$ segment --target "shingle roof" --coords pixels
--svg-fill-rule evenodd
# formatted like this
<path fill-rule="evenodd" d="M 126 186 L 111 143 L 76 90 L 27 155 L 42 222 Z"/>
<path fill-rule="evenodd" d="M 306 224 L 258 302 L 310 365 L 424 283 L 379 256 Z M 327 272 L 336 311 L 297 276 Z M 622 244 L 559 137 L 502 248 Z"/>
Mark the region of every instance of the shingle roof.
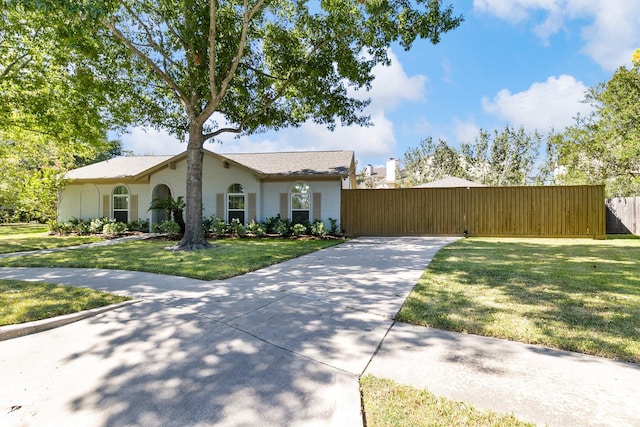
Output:
<path fill-rule="evenodd" d="M 485 185 L 456 177 L 448 176 L 438 180 L 416 186 L 416 188 L 441 188 L 480 187 L 485 187 Z"/>
<path fill-rule="evenodd" d="M 129 177 L 135 176 L 157 165 L 174 157 L 175 156 L 126 156 L 118 157 L 79 168 L 69 171 L 66 176 L 69 179 L 111 179 Z"/>
<path fill-rule="evenodd" d="M 212 155 L 222 157 L 251 169 L 262 175 L 279 176 L 339 175 L 348 177 L 353 159 L 353 151 L 302 151 L 300 152 L 244 153 L 222 154 L 209 153 Z M 113 179 L 135 177 L 156 167 L 167 161 L 184 156 L 181 154 L 176 156 L 128 156 L 118 157 L 69 171 L 65 177 L 72 180 Z"/>
<path fill-rule="evenodd" d="M 348 175 L 353 158 L 353 151 L 303 151 L 299 152 L 244 153 L 238 153 L 222 154 L 222 156 L 243 165 L 267 175 L 291 176 L 302 175 Z"/>

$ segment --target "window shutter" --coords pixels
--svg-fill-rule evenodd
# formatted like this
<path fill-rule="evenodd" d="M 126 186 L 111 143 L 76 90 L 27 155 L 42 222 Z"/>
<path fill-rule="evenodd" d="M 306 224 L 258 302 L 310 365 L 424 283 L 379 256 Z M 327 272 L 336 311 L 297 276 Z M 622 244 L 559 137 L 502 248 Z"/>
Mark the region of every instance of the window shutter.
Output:
<path fill-rule="evenodd" d="M 217 193 L 216 196 L 216 216 L 221 219 L 224 219 L 225 205 L 224 194 L 222 193 Z"/>
<path fill-rule="evenodd" d="M 314 192 L 313 194 L 312 192 L 312 210 L 313 208 L 312 220 L 321 220 L 322 218 L 322 214 L 321 216 L 322 211 L 321 207 L 322 193 L 318 192 Z"/>
<path fill-rule="evenodd" d="M 253 221 L 251 220 L 256 220 L 256 193 L 249 193 L 248 196 L 248 222 Z"/>
<path fill-rule="evenodd" d="M 130 204 L 129 208 L 130 216 L 129 220 L 130 222 L 138 220 L 138 195 L 133 193 L 130 197 Z"/>
<path fill-rule="evenodd" d="M 105 218 L 110 218 L 111 214 L 110 213 L 110 195 L 103 195 L 103 197 L 102 216 Z"/>
<path fill-rule="evenodd" d="M 289 217 L 288 208 L 288 193 L 280 193 L 280 217 L 284 219 Z"/>

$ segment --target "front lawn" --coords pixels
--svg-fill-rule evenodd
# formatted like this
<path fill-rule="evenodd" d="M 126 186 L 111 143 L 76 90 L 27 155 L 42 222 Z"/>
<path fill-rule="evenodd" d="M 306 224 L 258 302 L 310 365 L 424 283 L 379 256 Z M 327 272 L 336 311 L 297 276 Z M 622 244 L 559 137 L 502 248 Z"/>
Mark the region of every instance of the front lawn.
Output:
<path fill-rule="evenodd" d="M 0 266 L 100 268 L 139 271 L 181 276 L 204 280 L 224 279 L 235 276 L 327 247 L 341 243 L 340 239 L 324 240 L 271 238 L 259 239 L 223 239 L 210 241 L 214 248 L 194 251 L 173 251 L 165 249 L 176 242 L 155 239 L 128 242 L 110 246 L 85 248 L 53 253 L 14 257 L 0 259 Z"/>
<path fill-rule="evenodd" d="M 59 285 L 36 282 L 28 282 L 0 279 L 0 326 L 29 322 L 104 306 L 124 301 L 130 300 L 131 298 L 80 287 Z"/>
<path fill-rule="evenodd" d="M 104 239 L 94 236 L 54 236 L 48 235 L 48 229 L 46 225 L 36 224 L 0 224 L 0 254 L 7 253 L 71 246 L 99 241 Z"/>
<path fill-rule="evenodd" d="M 606 240 L 572 239 L 523 239 L 471 238 L 459 241 L 444 248 L 438 253 L 401 309 L 397 319 L 404 322 L 450 330 L 495 337 L 639 363 L 640 357 L 640 238 L 610 238 Z"/>

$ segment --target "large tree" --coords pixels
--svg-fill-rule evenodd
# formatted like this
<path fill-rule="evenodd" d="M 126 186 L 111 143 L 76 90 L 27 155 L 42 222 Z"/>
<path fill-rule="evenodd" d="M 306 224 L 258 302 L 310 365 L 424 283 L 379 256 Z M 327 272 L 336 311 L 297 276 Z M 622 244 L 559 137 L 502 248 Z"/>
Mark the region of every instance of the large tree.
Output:
<path fill-rule="evenodd" d="M 631 196 L 640 195 L 640 48 L 634 56 L 631 68 L 621 67 L 615 72 L 609 81 L 596 85 L 588 90 L 585 101 L 593 105 L 593 112 L 586 116 L 577 117 L 575 123 L 553 138 L 556 148 L 557 180 L 564 184 L 606 184 L 606 192 L 608 196 Z"/>
<path fill-rule="evenodd" d="M 0 0 L 0 161 L 0 209 L 16 213 L 16 220 L 43 220 L 55 218 L 57 191 L 62 183 L 61 176 L 69 169 L 91 161 L 109 150 L 119 149 L 118 142 L 107 142 L 107 130 L 115 128 L 114 112 L 118 103 L 113 101 L 116 90 L 109 79 L 101 80 L 89 72 L 73 51 L 60 43 L 55 28 L 50 25 L 52 17 L 37 10 L 32 10 L 17 3 Z"/>
<path fill-rule="evenodd" d="M 418 147 L 410 147 L 405 151 L 403 161 L 404 176 L 402 186 L 408 187 L 430 182 L 450 176 L 462 178 L 466 178 L 467 174 L 461 163 L 461 156 L 455 148 L 449 146 L 445 139 L 439 139 L 436 144 L 430 136 L 422 141 Z"/>
<path fill-rule="evenodd" d="M 463 19 L 438 0 L 325 0 L 318 2 L 291 0 L 123 0 L 101 1 L 41 0 L 36 3 L 46 10 L 58 12 L 63 8 L 65 13 L 64 26 L 70 39 L 91 34 L 91 43 L 101 43 L 98 50 L 88 50 L 94 68 L 99 70 L 105 63 L 118 69 L 149 102 L 137 111 L 149 123 L 187 139 L 186 231 L 177 248 L 184 249 L 207 247 L 202 228 L 202 163 L 204 142 L 226 133 L 240 135 L 288 126 L 299 126 L 309 119 L 332 128 L 337 125 L 367 124 L 369 119 L 361 114 L 368 102 L 350 96 L 349 88 L 368 88 L 374 77 L 371 72 L 375 64 L 389 62 L 388 49 L 395 41 L 408 50 L 419 37 L 437 44 L 441 34 L 457 27 Z"/>

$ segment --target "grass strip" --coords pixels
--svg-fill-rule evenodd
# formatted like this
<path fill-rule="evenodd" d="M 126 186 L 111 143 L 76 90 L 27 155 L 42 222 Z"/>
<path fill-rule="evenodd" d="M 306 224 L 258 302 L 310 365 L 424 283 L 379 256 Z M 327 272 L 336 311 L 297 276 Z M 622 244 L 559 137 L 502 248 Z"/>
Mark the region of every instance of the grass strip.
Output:
<path fill-rule="evenodd" d="M 155 239 L 128 242 L 111 246 L 85 248 L 60 252 L 7 258 L 0 260 L 0 266 L 97 268 L 129 270 L 173 275 L 205 280 L 225 279 L 252 271 L 330 246 L 338 244 L 343 240 L 316 240 L 268 238 L 264 239 L 225 239 L 212 241 L 213 248 L 193 251 L 173 251 L 165 249 L 176 242 Z"/>
<path fill-rule="evenodd" d="M 131 298 L 112 294 L 87 288 L 36 282 L 29 282 L 0 279 L 0 326 L 35 321 L 95 308 L 130 300 Z"/>
<path fill-rule="evenodd" d="M 363 402 L 365 418 L 367 427 L 426 426 L 493 426 L 502 427 L 531 426 L 535 425 L 520 421 L 512 415 L 498 413 L 490 411 L 480 411 L 466 403 L 438 397 L 426 390 L 421 390 L 408 386 L 399 384 L 391 380 L 378 378 L 368 375 L 360 378 L 360 386 Z"/>
<path fill-rule="evenodd" d="M 593 355 L 640 363 L 640 243 L 640 239 L 616 239 L 600 240 L 578 239 L 506 239 L 472 238 L 459 241 L 442 249 L 433 260 L 401 309 L 397 319 L 409 323 L 536 344 Z"/>
<path fill-rule="evenodd" d="M 34 224 L 0 224 L 0 254 L 19 252 L 60 247 L 72 246 L 100 241 L 105 239 L 94 236 L 56 236 L 48 235 L 48 230 L 46 225 Z"/>

